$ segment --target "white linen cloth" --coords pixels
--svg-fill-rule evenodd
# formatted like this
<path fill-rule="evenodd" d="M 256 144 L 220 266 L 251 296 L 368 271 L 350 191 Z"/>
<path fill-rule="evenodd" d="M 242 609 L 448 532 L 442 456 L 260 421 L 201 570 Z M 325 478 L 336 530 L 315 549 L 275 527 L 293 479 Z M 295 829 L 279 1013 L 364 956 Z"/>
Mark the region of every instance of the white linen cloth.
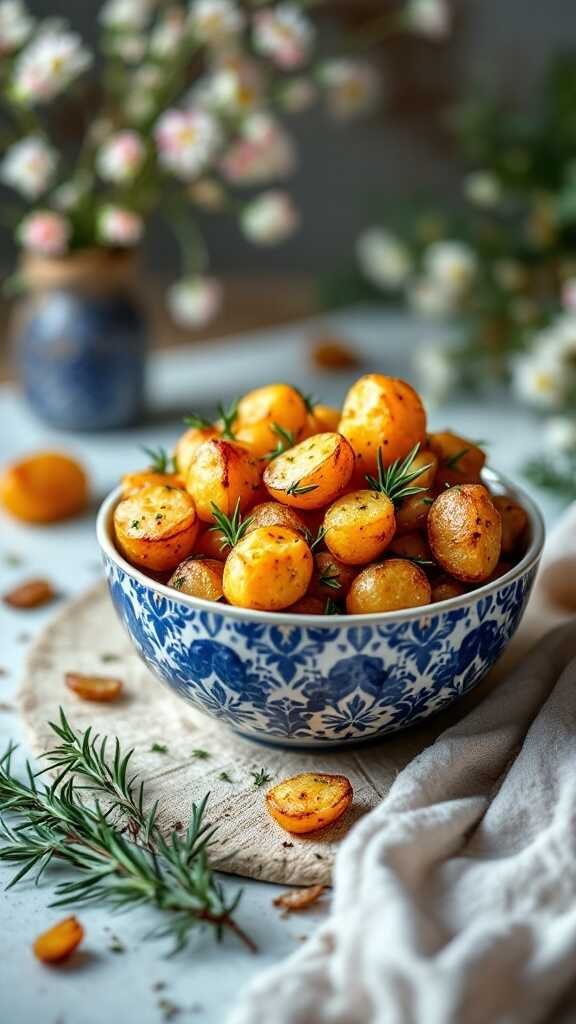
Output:
<path fill-rule="evenodd" d="M 256 977 L 233 1010 L 228 1024 L 528 1024 L 550 1020 L 576 983 L 576 619 L 550 632 L 478 706 L 419 755 L 398 776 L 385 800 L 350 832 L 336 859 L 332 907 L 325 923 L 292 957 Z M 566 601 L 566 554 L 576 567 L 576 511 L 571 509 L 550 540 L 533 607 L 538 608 L 544 589 L 548 598 L 557 591 Z M 576 569 L 572 568 L 573 607 L 576 611 Z M 564 1020 L 576 1020 L 573 1007 Z"/>

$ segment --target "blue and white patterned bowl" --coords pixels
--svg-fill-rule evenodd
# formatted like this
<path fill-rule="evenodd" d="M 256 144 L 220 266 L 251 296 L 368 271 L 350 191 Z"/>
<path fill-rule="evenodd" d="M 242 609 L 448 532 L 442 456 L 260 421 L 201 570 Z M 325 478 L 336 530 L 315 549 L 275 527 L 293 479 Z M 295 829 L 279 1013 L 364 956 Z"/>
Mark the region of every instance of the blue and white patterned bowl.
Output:
<path fill-rule="evenodd" d="M 523 559 L 504 576 L 464 596 L 417 609 L 352 617 L 316 616 L 246 610 L 192 598 L 149 578 L 124 560 L 114 545 L 111 519 L 120 494 L 117 489 L 104 502 L 99 512 L 97 529 L 112 601 L 140 656 L 155 676 L 197 709 L 226 722 L 244 736 L 282 746 L 321 748 L 352 745 L 405 728 L 447 707 L 476 685 L 487 673 L 515 633 L 527 603 L 542 551 L 544 528 L 539 511 L 526 494 L 489 469 L 485 476 L 492 487 L 519 500 L 529 516 L 530 544 Z"/>

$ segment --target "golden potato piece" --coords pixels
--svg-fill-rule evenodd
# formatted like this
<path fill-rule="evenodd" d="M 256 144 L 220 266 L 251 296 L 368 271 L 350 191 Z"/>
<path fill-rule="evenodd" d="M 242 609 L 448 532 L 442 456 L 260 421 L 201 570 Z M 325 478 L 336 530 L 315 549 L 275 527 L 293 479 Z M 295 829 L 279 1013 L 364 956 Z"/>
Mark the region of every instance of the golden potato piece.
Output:
<path fill-rule="evenodd" d="M 346 599 L 346 607 L 349 615 L 393 611 L 430 604 L 431 598 L 431 588 L 430 583 L 422 569 L 412 561 L 396 558 L 390 558 L 379 564 L 366 567 L 355 578 Z"/>
<path fill-rule="evenodd" d="M 281 909 L 284 917 L 292 913 L 305 910 L 317 902 L 326 890 L 326 886 L 320 884 L 316 884 L 311 886 L 301 888 L 285 892 L 281 894 L 273 900 L 273 905 Z"/>
<path fill-rule="evenodd" d="M 439 462 L 438 456 L 429 448 L 422 448 L 413 457 L 410 469 L 414 471 L 421 467 L 421 471 L 419 475 L 412 480 L 410 485 L 428 489 L 433 486 L 438 468 Z"/>
<path fill-rule="evenodd" d="M 487 579 L 495 568 L 500 557 L 502 530 L 501 517 L 485 487 L 479 484 L 465 484 L 449 488 L 439 495 L 431 506 L 427 522 L 428 541 L 434 558 L 449 575 L 466 582 L 477 583 Z"/>
<path fill-rule="evenodd" d="M 294 530 L 304 536 L 308 536 L 308 529 L 304 520 L 295 509 L 274 501 L 266 501 L 253 506 L 249 513 L 250 522 L 246 530 L 246 534 L 262 527 L 279 526 Z"/>
<path fill-rule="evenodd" d="M 122 554 L 134 565 L 157 572 L 171 571 L 188 555 L 192 552 L 198 531 L 198 521 L 194 501 L 185 491 L 167 486 L 147 487 L 119 503 L 114 511 L 114 525 L 117 544 Z"/>
<path fill-rule="evenodd" d="M 341 497 L 327 509 L 324 519 L 325 534 L 324 538 L 327 548 L 339 561 L 349 565 L 361 565 L 373 560 L 383 553 L 391 541 L 395 531 L 395 515 L 393 503 L 385 494 L 366 489 L 352 492 Z"/>
<path fill-rule="evenodd" d="M 352 474 L 354 466 L 354 454 L 348 441 L 339 433 L 321 433 L 303 441 L 271 461 L 264 471 L 263 480 L 270 495 L 281 503 L 303 509 L 321 508 L 340 494 L 346 486 Z"/>
<path fill-rule="evenodd" d="M 86 507 L 88 500 L 88 482 L 83 467 L 75 460 L 58 452 L 41 451 L 12 464 L 5 469 L 0 478 L 0 502 L 8 512 L 18 519 L 31 523 L 43 524 L 63 520 L 79 513 Z"/>
<path fill-rule="evenodd" d="M 436 475 L 436 482 L 439 489 L 443 488 L 447 483 L 451 486 L 460 483 L 479 483 L 481 478 L 481 472 L 486 460 L 485 452 L 473 442 L 449 431 L 444 431 L 431 434 L 428 439 L 429 448 L 435 453 L 438 459 L 438 471 Z"/>
<path fill-rule="evenodd" d="M 424 408 L 416 391 L 407 383 L 399 379 L 377 374 L 370 374 L 360 378 L 349 391 L 344 404 L 339 429 L 349 440 L 356 455 L 358 466 L 362 473 L 374 474 L 377 469 L 377 452 L 381 447 L 384 465 L 388 466 L 397 459 L 404 458 L 417 445 L 425 442 L 426 418 Z"/>
<path fill-rule="evenodd" d="M 461 596 L 467 592 L 467 588 L 463 583 L 448 576 L 443 575 L 436 578 L 432 584 L 432 602 L 435 603 L 456 597 Z"/>
<path fill-rule="evenodd" d="M 211 426 L 201 427 L 190 427 L 181 435 L 176 444 L 174 452 L 174 461 L 177 472 L 185 478 L 201 444 L 208 440 L 219 437 L 220 433 L 216 426 Z"/>
<path fill-rule="evenodd" d="M 212 439 L 201 443 L 189 469 L 186 481 L 187 490 L 194 500 L 198 516 L 203 522 L 215 522 L 213 504 L 228 516 L 233 514 L 238 500 L 240 511 L 244 511 L 254 500 L 260 486 L 261 470 L 259 462 L 242 444 L 222 439 Z"/>
<path fill-rule="evenodd" d="M 333 556 L 331 552 L 318 552 L 314 559 L 314 573 L 309 590 L 310 594 L 325 600 L 331 598 L 338 601 L 346 595 L 357 572 L 355 568 L 340 561 Z"/>
<path fill-rule="evenodd" d="M 308 615 L 322 615 L 326 613 L 326 601 L 319 597 L 309 594 L 307 594 L 298 601 L 287 609 L 290 613 Z"/>
<path fill-rule="evenodd" d="M 338 432 L 339 425 L 341 418 L 341 410 L 333 407 L 322 404 L 314 405 L 311 416 L 314 424 L 317 429 L 314 430 L 315 433 L 322 432 Z"/>
<path fill-rule="evenodd" d="M 212 527 L 204 530 L 198 537 L 194 547 L 194 554 L 197 556 L 202 556 L 207 558 L 221 561 L 223 563 L 227 558 L 231 548 L 229 543 L 220 529 L 213 530 Z"/>
<path fill-rule="evenodd" d="M 425 529 L 429 511 L 435 496 L 432 492 L 428 490 L 419 494 L 413 494 L 402 500 L 396 508 L 396 525 L 398 533 L 402 533 Z"/>
<path fill-rule="evenodd" d="M 49 580 L 42 578 L 32 578 L 20 584 L 3 594 L 2 600 L 6 605 L 19 610 L 26 610 L 36 608 L 53 601 L 58 595 L 56 590 Z"/>
<path fill-rule="evenodd" d="M 433 563 L 432 556 L 426 535 L 422 531 L 405 532 L 400 535 L 396 534 L 393 539 L 388 548 L 388 553 L 395 556 L 412 560 Z"/>
<path fill-rule="evenodd" d="M 219 601 L 223 595 L 222 580 L 224 568 L 224 562 L 220 560 L 190 556 L 180 563 L 168 581 L 168 585 L 187 595 L 211 601 Z"/>
<path fill-rule="evenodd" d="M 285 830 L 294 833 L 307 833 L 320 830 L 339 820 L 352 803 L 353 793 L 351 784 L 345 776 L 320 773 L 304 773 L 283 781 L 270 789 L 266 795 L 266 803 L 267 809 L 276 822 Z"/>
<path fill-rule="evenodd" d="M 241 607 L 272 611 L 278 611 L 287 608 L 303 597 L 308 589 L 313 569 L 313 556 L 305 540 L 292 530 L 279 527 L 262 527 L 244 536 L 229 554 L 224 567 L 223 585 L 224 595 L 230 604 Z"/>
<path fill-rule="evenodd" d="M 98 676 L 92 676 L 75 672 L 67 672 L 65 676 L 65 685 L 79 697 L 87 702 L 104 703 L 114 702 L 120 696 L 123 684 L 121 680 L 117 678 Z"/>
<path fill-rule="evenodd" d="M 146 487 L 151 486 L 165 486 L 178 487 L 184 489 L 184 480 L 178 473 L 164 473 L 152 470 L 143 470 L 125 474 L 122 478 L 122 498 L 129 497 Z"/>
<path fill-rule="evenodd" d="M 500 514 L 502 522 L 502 553 L 506 555 L 513 553 L 522 540 L 526 532 L 528 524 L 528 517 L 523 507 L 515 501 L 505 496 L 496 496 L 491 499 Z"/>
<path fill-rule="evenodd" d="M 302 436 L 307 423 L 308 411 L 305 401 L 298 390 L 288 384 L 279 383 L 258 388 L 245 395 L 239 402 L 234 430 L 236 439 L 246 445 L 254 455 L 261 457 L 276 449 L 278 441 L 278 434 L 274 428 L 278 426 L 298 439 Z"/>
<path fill-rule="evenodd" d="M 36 939 L 33 947 L 35 956 L 43 962 L 50 964 L 60 962 L 68 958 L 80 944 L 84 936 L 84 928 L 75 916 L 63 919 Z"/>

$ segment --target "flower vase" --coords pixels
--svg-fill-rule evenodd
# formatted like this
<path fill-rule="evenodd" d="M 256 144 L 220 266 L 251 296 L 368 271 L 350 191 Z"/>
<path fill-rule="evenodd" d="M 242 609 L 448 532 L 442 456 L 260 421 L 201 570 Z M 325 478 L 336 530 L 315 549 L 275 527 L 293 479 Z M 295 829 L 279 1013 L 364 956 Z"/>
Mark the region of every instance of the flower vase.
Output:
<path fill-rule="evenodd" d="M 37 416 L 54 427 L 67 430 L 102 430 L 122 427 L 135 423 L 142 415 L 144 408 L 145 363 L 147 347 L 146 323 L 135 297 L 136 263 L 133 254 L 124 250 L 88 249 L 60 258 L 26 256 L 21 269 L 26 294 L 17 307 L 13 323 L 14 355 L 23 392 Z"/>

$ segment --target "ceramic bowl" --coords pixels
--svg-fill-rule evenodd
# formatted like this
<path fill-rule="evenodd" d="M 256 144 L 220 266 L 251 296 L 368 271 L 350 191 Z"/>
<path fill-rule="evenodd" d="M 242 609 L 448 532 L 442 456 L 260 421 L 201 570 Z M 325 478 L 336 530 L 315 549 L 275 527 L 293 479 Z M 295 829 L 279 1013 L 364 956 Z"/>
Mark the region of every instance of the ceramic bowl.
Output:
<path fill-rule="evenodd" d="M 412 726 L 458 700 L 482 679 L 506 647 L 518 627 L 531 590 L 543 546 L 544 530 L 541 514 L 527 495 L 494 471 L 484 471 L 493 490 L 509 494 L 522 504 L 529 517 L 529 544 L 523 559 L 505 575 L 463 596 L 416 609 L 351 617 L 316 616 L 252 611 L 195 599 L 155 581 L 127 563 L 114 546 L 111 516 L 120 496 L 119 489 L 110 494 L 99 511 L 97 530 L 110 592 L 117 612 L 142 660 L 157 678 L 195 708 L 222 721 L 246 737 L 278 745 L 317 748 L 352 745 Z"/>

